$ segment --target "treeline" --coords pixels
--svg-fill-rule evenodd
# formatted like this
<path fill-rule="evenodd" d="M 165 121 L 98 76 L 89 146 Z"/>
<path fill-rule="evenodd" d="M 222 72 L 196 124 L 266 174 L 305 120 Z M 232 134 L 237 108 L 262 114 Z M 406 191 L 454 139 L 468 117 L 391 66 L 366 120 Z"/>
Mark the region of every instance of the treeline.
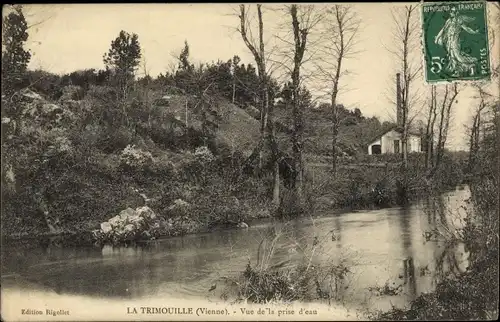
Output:
<path fill-rule="evenodd" d="M 249 104 L 255 106 L 256 102 L 255 95 L 258 84 L 256 71 L 252 64 L 237 64 L 240 60 L 237 55 L 231 60 L 224 62 L 220 61 L 201 65 L 195 69 L 194 65 L 171 72 L 160 73 L 157 77 L 145 76 L 136 76 L 134 83 L 139 86 L 147 87 L 153 90 L 162 90 L 167 94 L 171 93 L 184 94 L 192 94 L 196 93 L 195 85 L 198 81 L 202 87 L 213 82 L 213 90 L 232 102 L 242 106 Z M 30 88 L 52 100 L 58 100 L 63 94 L 62 88 L 68 86 L 76 86 L 80 88 L 80 99 L 84 96 L 91 86 L 108 86 L 113 85 L 112 79 L 113 74 L 112 69 L 86 69 L 60 75 L 41 70 L 27 70 L 24 75 L 24 79 L 18 84 L 16 88 Z M 189 55 L 183 54 L 181 59 L 187 59 Z M 190 49 L 186 42 L 184 52 Z"/>

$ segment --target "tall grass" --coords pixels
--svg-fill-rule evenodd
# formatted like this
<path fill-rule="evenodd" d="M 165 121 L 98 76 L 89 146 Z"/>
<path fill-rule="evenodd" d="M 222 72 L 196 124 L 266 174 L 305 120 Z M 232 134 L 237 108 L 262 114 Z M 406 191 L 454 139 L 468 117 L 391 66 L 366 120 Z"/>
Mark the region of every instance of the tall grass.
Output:
<path fill-rule="evenodd" d="M 290 223 L 277 223 L 273 225 L 261 240 L 256 251 L 256 261 L 249 260 L 242 273 L 234 278 L 225 278 L 226 287 L 222 297 L 227 299 L 232 295 L 237 302 L 266 303 L 274 302 L 287 303 L 295 301 L 305 301 L 320 300 L 329 302 L 340 298 L 343 281 L 350 272 L 347 261 L 336 258 L 322 259 L 327 253 L 326 248 L 329 242 L 335 241 L 334 231 L 322 235 L 308 236 L 300 236 L 295 233 Z"/>

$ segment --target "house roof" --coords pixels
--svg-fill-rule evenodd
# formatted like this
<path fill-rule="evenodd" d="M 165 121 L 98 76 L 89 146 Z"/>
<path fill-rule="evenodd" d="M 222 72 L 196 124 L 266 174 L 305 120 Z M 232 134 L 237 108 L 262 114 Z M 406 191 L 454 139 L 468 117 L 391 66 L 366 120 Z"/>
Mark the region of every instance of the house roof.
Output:
<path fill-rule="evenodd" d="M 399 133 L 401 133 L 404 131 L 403 130 L 400 126 L 394 125 L 382 131 L 371 139 L 367 145 L 371 145 L 372 144 L 386 134 L 393 130 Z M 422 135 L 418 132 L 411 130 L 409 130 L 408 133 L 410 135 L 420 136 Z"/>

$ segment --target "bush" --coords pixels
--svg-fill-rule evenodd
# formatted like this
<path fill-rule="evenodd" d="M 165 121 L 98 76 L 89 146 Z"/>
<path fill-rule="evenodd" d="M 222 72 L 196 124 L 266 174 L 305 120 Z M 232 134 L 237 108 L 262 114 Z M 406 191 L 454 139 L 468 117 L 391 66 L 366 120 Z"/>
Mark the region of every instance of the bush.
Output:
<path fill-rule="evenodd" d="M 490 292 L 492 283 L 498 284 L 497 279 L 493 280 L 485 279 L 486 274 L 478 274 L 469 272 L 454 279 L 447 279 L 438 284 L 434 292 L 422 295 L 412 302 L 409 308 L 405 309 L 401 309 L 393 308 L 391 311 L 377 314 L 372 317 L 377 320 L 486 320 L 495 319 L 494 313 L 498 308 L 498 302 L 492 306 L 490 305 L 499 297 L 497 292 Z"/>
<path fill-rule="evenodd" d="M 62 102 L 64 101 L 73 100 L 78 101 L 83 99 L 86 93 L 84 89 L 79 86 L 70 85 L 62 87 L 61 91 L 62 93 L 60 98 L 58 99 Z"/>
<path fill-rule="evenodd" d="M 372 190 L 370 195 L 371 201 L 374 204 L 378 207 L 387 207 L 393 204 L 393 197 L 392 199 L 393 192 L 390 190 L 389 185 L 386 179 L 383 179 L 377 182 L 376 182 L 375 186 Z"/>
<path fill-rule="evenodd" d="M 197 161 L 203 165 L 208 165 L 215 160 L 213 153 L 205 146 L 200 147 L 196 148 L 194 155 Z"/>
<path fill-rule="evenodd" d="M 312 271 L 307 272 L 306 267 L 302 266 L 295 270 L 284 271 L 261 271 L 254 268 L 248 263 L 242 275 L 242 280 L 238 295 L 239 300 L 246 300 L 253 303 L 286 302 L 309 299 L 310 287 L 315 274 L 311 274 Z"/>
<path fill-rule="evenodd" d="M 134 145 L 127 145 L 123 150 L 120 155 L 120 160 L 122 165 L 129 169 L 134 170 L 139 169 L 147 165 L 152 164 L 153 158 L 150 152 L 139 149 Z"/>
<path fill-rule="evenodd" d="M 98 139 L 97 146 L 101 151 L 108 153 L 114 153 L 126 149 L 130 145 L 132 141 L 133 135 L 130 130 L 124 127 L 117 128 L 105 128 L 103 135 Z"/>

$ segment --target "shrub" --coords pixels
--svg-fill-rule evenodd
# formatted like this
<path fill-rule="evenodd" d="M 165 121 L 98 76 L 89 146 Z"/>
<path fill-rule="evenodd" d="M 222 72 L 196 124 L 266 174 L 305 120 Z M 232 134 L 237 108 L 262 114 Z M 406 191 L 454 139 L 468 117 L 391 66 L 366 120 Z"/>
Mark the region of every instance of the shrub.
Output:
<path fill-rule="evenodd" d="M 383 179 L 377 182 L 376 181 L 375 187 L 372 189 L 370 197 L 372 202 L 377 206 L 380 207 L 387 207 L 391 205 L 392 203 L 392 199 L 394 199 L 390 196 L 393 194 L 389 189 L 387 180 Z"/>
<path fill-rule="evenodd" d="M 103 134 L 99 139 L 97 144 L 100 150 L 107 153 L 114 153 L 123 150 L 132 143 L 133 134 L 130 131 L 130 130 L 124 127 L 114 128 L 110 128 L 106 127 Z"/>
<path fill-rule="evenodd" d="M 246 268 L 242 275 L 242 280 L 238 295 L 239 299 L 248 301 L 253 303 L 288 302 L 299 300 L 306 300 L 309 296 L 310 286 L 314 275 L 306 271 L 306 267 L 302 266 L 295 270 L 267 271 L 269 270 L 260 271 L 247 264 Z"/>
<path fill-rule="evenodd" d="M 73 100 L 77 101 L 83 99 L 86 93 L 84 89 L 79 86 L 70 85 L 62 87 L 61 91 L 62 93 L 60 98 L 58 99 L 61 101 Z"/>
<path fill-rule="evenodd" d="M 209 164 L 215 160 L 213 153 L 205 146 L 200 147 L 196 148 L 194 155 L 197 161 L 201 163 L 203 165 Z"/>

